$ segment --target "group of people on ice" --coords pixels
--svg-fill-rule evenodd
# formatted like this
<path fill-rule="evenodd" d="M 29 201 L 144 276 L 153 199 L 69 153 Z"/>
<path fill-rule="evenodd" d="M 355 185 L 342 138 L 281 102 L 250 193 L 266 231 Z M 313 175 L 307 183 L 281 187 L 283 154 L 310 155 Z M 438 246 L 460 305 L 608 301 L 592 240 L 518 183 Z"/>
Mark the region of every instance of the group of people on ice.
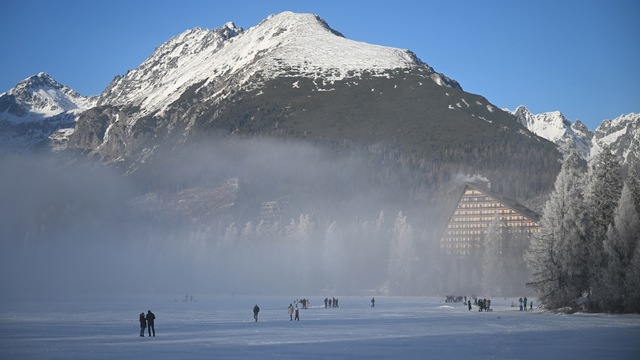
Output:
<path fill-rule="evenodd" d="M 308 307 L 310 304 L 310 300 L 305 298 L 301 299 L 298 299 L 294 300 L 294 302 L 296 305 L 297 308 L 298 304 L 301 304 L 303 310 L 304 309 L 308 309 Z"/>
<path fill-rule="evenodd" d="M 337 299 L 334 297 L 330 298 L 325 298 L 324 301 L 325 308 L 329 308 L 334 307 L 332 308 L 337 308 L 339 307 L 338 303 L 338 299 Z"/>
<path fill-rule="evenodd" d="M 491 307 L 490 309 L 491 304 L 491 300 L 486 298 L 480 299 L 474 298 L 474 305 L 477 305 L 479 308 L 479 312 L 485 311 L 492 311 Z M 469 304 L 469 310 L 471 310 L 471 306 Z M 469 302 L 470 304 L 470 299 Z"/>
<path fill-rule="evenodd" d="M 149 337 L 153 336 L 154 338 L 155 336 L 155 329 L 154 325 L 155 315 L 149 309 L 145 317 L 144 311 L 143 313 L 142 311 L 139 316 L 140 328 L 140 337 L 144 337 L 145 328 L 147 328 Z"/>
<path fill-rule="evenodd" d="M 474 296 L 473 299 L 473 304 L 479 308 L 479 312 L 486 311 L 492 311 L 490 307 L 491 305 L 491 300 L 485 298 L 479 299 Z M 468 306 L 468 310 L 471 311 L 472 309 L 472 298 L 467 299 L 467 296 L 447 296 L 444 302 L 462 302 Z"/>

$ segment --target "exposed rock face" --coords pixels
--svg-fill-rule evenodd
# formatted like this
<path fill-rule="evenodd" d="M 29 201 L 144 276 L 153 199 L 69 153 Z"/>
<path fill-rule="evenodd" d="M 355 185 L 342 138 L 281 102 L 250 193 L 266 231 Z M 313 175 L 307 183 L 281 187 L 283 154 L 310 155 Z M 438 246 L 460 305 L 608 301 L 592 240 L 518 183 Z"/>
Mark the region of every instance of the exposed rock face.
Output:
<path fill-rule="evenodd" d="M 60 84 L 44 73 L 39 73 L 20 82 L 12 89 L 0 95 L 0 151 L 19 151 L 37 146 L 48 141 L 48 137 L 60 129 L 73 128 L 78 114 L 95 105 L 96 98 L 82 96 L 66 86 Z M 65 142 L 63 137 L 58 136 L 59 147 Z"/>
<path fill-rule="evenodd" d="M 513 113 L 521 124 L 537 135 L 555 143 L 564 151 L 571 149 L 576 151 L 586 159 L 590 159 L 597 155 L 605 147 L 617 155 L 621 164 L 632 164 L 638 160 L 640 152 L 640 115 L 633 113 L 620 116 L 613 120 L 604 120 L 593 133 L 583 123 L 578 120 L 573 124 L 558 111 L 533 115 L 525 106 L 520 106 Z"/>
<path fill-rule="evenodd" d="M 622 115 L 612 120 L 604 120 L 601 124 L 595 131 L 591 146 L 591 156 L 593 157 L 604 148 L 608 148 L 617 155 L 621 163 L 626 164 L 633 164 L 640 165 L 640 114 L 630 113 L 631 114 Z"/>

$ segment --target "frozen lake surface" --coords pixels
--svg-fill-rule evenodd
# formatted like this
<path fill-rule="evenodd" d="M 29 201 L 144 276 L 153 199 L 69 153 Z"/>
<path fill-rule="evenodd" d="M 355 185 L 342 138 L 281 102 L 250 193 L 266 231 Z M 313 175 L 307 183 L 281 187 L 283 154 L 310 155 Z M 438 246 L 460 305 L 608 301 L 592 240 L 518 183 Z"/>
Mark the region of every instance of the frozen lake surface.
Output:
<path fill-rule="evenodd" d="M 443 298 L 395 297 L 376 297 L 376 307 L 370 308 L 370 297 L 339 297 L 340 308 L 324 309 L 323 296 L 310 297 L 310 309 L 300 310 L 300 322 L 289 321 L 287 306 L 294 301 L 289 297 L 245 296 L 196 297 L 194 302 L 185 302 L 183 297 L 167 295 L 135 295 L 97 299 L 82 298 L 33 302 L 0 301 L 0 359 L 276 359 L 343 359 L 431 359 L 445 358 L 470 359 L 640 359 L 640 315 L 579 314 L 560 315 L 538 310 L 522 312 L 510 305 L 514 298 L 492 299 L 493 312 L 478 312 L 476 306 L 471 312 L 461 303 L 445 303 Z M 139 337 L 138 315 L 150 309 L 156 314 L 156 337 Z M 252 309 L 256 303 L 261 307 L 259 322 L 253 322 Z"/>

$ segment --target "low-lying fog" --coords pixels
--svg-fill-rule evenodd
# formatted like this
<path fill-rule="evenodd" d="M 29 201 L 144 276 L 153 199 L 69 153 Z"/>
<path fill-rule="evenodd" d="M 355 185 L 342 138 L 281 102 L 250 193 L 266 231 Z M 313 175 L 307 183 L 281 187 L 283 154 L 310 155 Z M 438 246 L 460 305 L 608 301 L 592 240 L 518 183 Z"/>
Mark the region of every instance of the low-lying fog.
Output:
<path fill-rule="evenodd" d="M 400 167 L 388 167 L 384 162 L 395 163 L 393 159 L 372 160 L 373 156 L 341 155 L 308 145 L 260 140 L 216 140 L 209 144 L 194 146 L 179 152 L 158 152 L 154 161 L 148 161 L 126 176 L 114 168 L 58 156 L 11 156 L 0 159 L 3 174 L 0 178 L 0 284 L 6 296 L 118 292 L 147 292 L 190 294 L 358 294 L 370 292 L 386 292 L 390 294 L 433 294 L 447 289 L 437 289 L 437 237 L 443 225 L 441 216 L 434 222 L 433 214 L 449 213 L 451 209 L 427 209 L 428 201 L 413 178 L 401 173 Z M 261 209 L 265 203 L 276 200 L 274 210 L 266 215 Z"/>

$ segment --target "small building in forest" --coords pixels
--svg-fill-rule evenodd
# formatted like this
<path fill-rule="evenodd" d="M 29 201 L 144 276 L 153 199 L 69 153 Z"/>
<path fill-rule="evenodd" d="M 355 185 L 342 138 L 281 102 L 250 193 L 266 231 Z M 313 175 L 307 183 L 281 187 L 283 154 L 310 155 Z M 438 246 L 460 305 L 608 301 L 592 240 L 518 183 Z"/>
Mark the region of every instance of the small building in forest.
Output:
<path fill-rule="evenodd" d="M 489 187 L 481 184 L 473 183 L 466 183 L 461 193 L 458 201 L 440 238 L 440 247 L 444 253 L 453 257 L 468 258 L 478 253 L 482 246 L 484 238 L 491 223 L 497 220 L 501 232 L 507 232 L 514 238 L 530 238 L 532 234 L 540 231 L 540 216 L 533 211 L 513 200 L 509 199 L 491 191 Z"/>

